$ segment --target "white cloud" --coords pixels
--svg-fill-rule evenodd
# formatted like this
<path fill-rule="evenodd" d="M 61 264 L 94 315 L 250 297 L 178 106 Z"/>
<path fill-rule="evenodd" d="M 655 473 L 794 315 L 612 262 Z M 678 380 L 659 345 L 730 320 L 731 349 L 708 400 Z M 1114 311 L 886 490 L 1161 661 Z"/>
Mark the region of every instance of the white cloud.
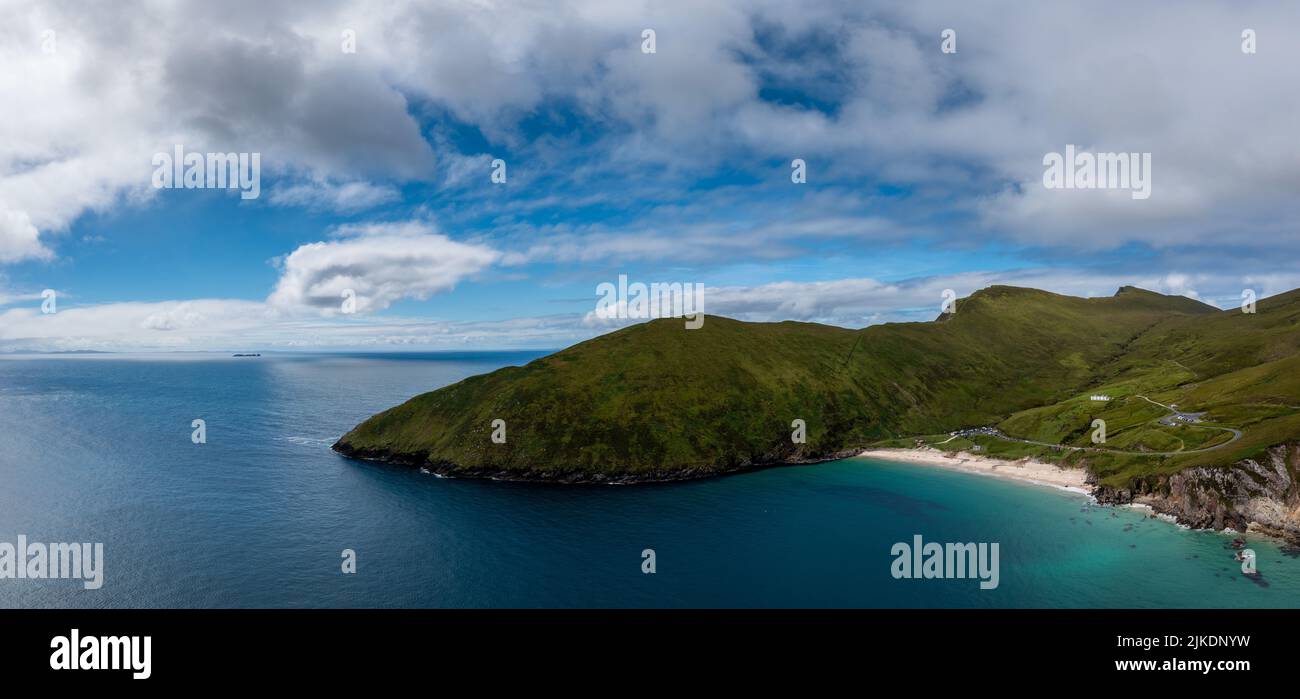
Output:
<path fill-rule="evenodd" d="M 333 37 L 326 43 L 293 29 L 289 16 L 267 17 L 266 11 L 211 16 L 202 3 L 119 3 L 112 7 L 74 7 L 48 3 L 8 2 L 0 32 L 0 102 L 11 107 L 0 122 L 0 263 L 51 257 L 51 235 L 64 232 L 81 214 L 149 200 L 155 193 L 150 182 L 152 155 L 180 144 L 193 151 L 261 152 L 264 175 L 274 173 L 291 186 L 296 178 L 350 182 L 363 178 L 417 178 L 426 176 L 433 164 L 432 152 L 408 110 L 407 100 L 372 67 L 346 62 Z M 353 188 L 334 192 L 331 200 L 347 205 L 376 195 Z M 54 31 L 53 52 L 44 52 L 46 31 Z M 241 17 L 257 14 L 268 21 L 244 21 Z"/>
<path fill-rule="evenodd" d="M 11 262 L 27 258 L 47 258 L 51 256 L 50 252 L 39 240 L 39 232 L 31 222 L 26 212 L 10 210 L 0 201 L 0 263 Z"/>
<path fill-rule="evenodd" d="M 431 226 L 421 222 L 407 222 L 344 227 L 337 231 L 340 239 L 303 245 L 282 259 L 282 276 L 267 301 L 273 307 L 294 311 L 313 308 L 324 314 L 341 313 L 343 296 L 349 291 L 355 296 L 355 312 L 363 314 L 383 310 L 403 298 L 426 299 L 433 294 L 450 290 L 458 283 L 490 266 L 500 258 L 500 253 L 484 245 L 457 242 L 435 232 Z"/>
<path fill-rule="evenodd" d="M 454 241 L 439 233 L 428 221 L 410 220 L 384 223 L 349 224 L 332 230 L 330 240 L 303 245 L 278 261 L 282 275 L 266 301 L 207 299 L 114 303 L 69 307 L 65 295 L 57 313 L 42 314 L 39 293 L 0 293 L 0 305 L 28 303 L 0 311 L 0 350 L 45 351 L 82 350 L 196 350 L 247 347 L 352 347 L 394 345 L 460 345 L 486 338 L 502 346 L 519 345 L 551 336 L 553 322 L 541 319 L 476 324 L 393 318 L 374 320 L 365 317 L 405 298 L 424 299 L 447 290 L 493 264 L 501 255 L 487 246 Z M 341 313 L 344 289 L 355 292 L 355 315 Z M 514 327 L 520 334 L 512 339 L 506 335 Z"/>
<path fill-rule="evenodd" d="M 396 188 L 390 185 L 378 185 L 362 181 L 349 182 L 338 184 L 320 181 L 297 184 L 273 190 L 269 198 L 270 204 L 328 210 L 340 213 L 353 213 L 396 201 L 400 198 L 400 194 Z"/>
<path fill-rule="evenodd" d="M 8 350 L 52 351 L 81 350 L 125 351 L 147 349 L 199 349 L 224 346 L 256 328 L 265 326 L 274 320 L 275 314 L 262 303 L 234 300 L 201 299 L 152 303 L 119 303 L 69 308 L 65 302 L 56 313 L 43 314 L 37 302 L 29 307 L 0 311 L 0 346 Z"/>
<path fill-rule="evenodd" d="M 110 351 L 114 352 L 365 349 L 383 350 L 480 348 L 558 348 L 595 335 L 596 331 L 580 328 L 576 314 L 494 321 L 462 322 L 396 317 L 342 317 L 327 319 L 287 314 L 264 303 L 238 300 L 203 299 L 152 303 L 119 303 L 67 308 L 46 316 L 37 308 L 18 308 L 0 311 L 0 352 Z"/>
<path fill-rule="evenodd" d="M 451 3 L 334 1 L 309 12 L 251 3 L 248 12 L 217 13 L 208 2 L 126 2 L 98 8 L 12 1 L 0 30 L 0 102 L 14 106 L 0 122 L 0 263 L 51 257 L 55 238 L 83 214 L 151 198 L 149 156 L 180 142 L 191 150 L 258 151 L 275 182 L 267 202 L 351 213 L 394 201 L 396 183 L 422 179 L 457 186 L 484 178 L 484 153 L 448 153 L 445 134 L 424 134 L 418 119 L 449 113 L 489 137 L 533 156 L 580 147 L 594 164 L 567 183 L 578 189 L 613 171 L 623 177 L 611 189 L 664 172 L 690 180 L 726 172 L 753 174 L 792 157 L 808 158 L 815 182 L 887 183 L 943 194 L 948 212 L 972 212 L 988 229 L 979 236 L 1053 248 L 1107 250 L 1134 241 L 1172 248 L 1194 243 L 1257 249 L 1293 248 L 1300 166 L 1290 145 L 1300 94 L 1291 87 L 1300 44 L 1276 37 L 1300 35 L 1300 16 L 1294 7 L 1187 2 L 1177 9 L 1120 2 L 1003 3 L 919 2 L 884 8 L 837 0 L 803 3 L 608 2 L 599 0 Z M 1155 173 L 1151 200 L 1041 188 L 1042 156 L 1071 143 L 1094 150 L 1152 152 Z M 566 236 L 528 241 L 535 255 L 577 261 L 620 257 L 672 257 L 674 244 L 645 239 L 665 234 L 657 218 L 624 223 L 627 238 Z M 804 234 L 793 226 L 783 232 L 720 230 L 705 243 L 713 253 L 781 257 Z M 525 128 L 558 104 L 599 138 L 578 143 Z M 528 166 L 511 163 L 514 192 L 547 163 L 538 157 Z M 1239 52 L 1241 27 L 1264 27 L 1255 56 Z M 939 53 L 938 27 L 958 28 L 958 54 Z M 640 31 L 657 30 L 657 54 L 640 53 Z M 357 31 L 357 54 L 340 52 L 340 29 Z M 508 217 L 526 193 L 486 208 Z M 57 31 L 57 52 L 41 52 L 41 33 Z M 793 94 L 771 96 L 773 82 Z"/>
<path fill-rule="evenodd" d="M 116 303 L 80 307 L 61 305 L 57 314 L 42 315 L 38 300 L 29 306 L 0 311 L 0 351 L 316 349 L 560 348 L 639 321 L 594 321 L 592 312 L 465 322 L 398 317 L 323 315 L 313 306 L 237 300 L 203 299 L 152 303 Z M 1227 274 L 1174 274 L 1159 276 L 1135 276 L 1054 269 L 1005 272 L 977 272 L 917 278 L 891 282 L 868 278 L 705 288 L 705 313 L 761 322 L 800 320 L 856 328 L 884 322 L 927 321 L 937 317 L 945 288 L 963 297 L 993 284 L 1023 286 L 1083 297 L 1112 295 L 1120 286 L 1133 285 L 1162 293 L 1187 295 L 1228 309 L 1240 303 L 1242 289 L 1252 288 L 1262 299 L 1300 286 L 1300 273 L 1249 277 Z M 342 242 L 375 241 L 387 237 L 377 234 Z M 417 236 L 399 232 L 390 238 L 408 241 Z"/>

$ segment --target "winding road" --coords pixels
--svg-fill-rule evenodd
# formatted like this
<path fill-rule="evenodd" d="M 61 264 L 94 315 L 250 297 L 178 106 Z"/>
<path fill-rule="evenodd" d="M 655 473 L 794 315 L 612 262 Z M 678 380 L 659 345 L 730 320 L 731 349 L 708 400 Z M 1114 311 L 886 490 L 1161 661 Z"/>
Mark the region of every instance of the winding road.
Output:
<path fill-rule="evenodd" d="M 1154 451 L 1130 451 L 1096 447 L 1080 447 L 1042 442 L 1038 441 L 1016 438 L 997 432 L 994 436 L 1009 441 L 1052 448 L 1062 450 L 1097 452 L 1147 456 L 1168 456 L 1206 452 L 1220 449 L 1240 439 L 1243 433 L 1239 429 L 1206 425 L 1189 424 L 1185 426 L 1230 432 L 1233 436 L 1230 440 L 1210 446 L 1196 449 L 1160 452 Z M 1171 407 L 1157 402 L 1140 395 L 1137 397 L 1170 411 L 1171 414 L 1183 414 Z M 945 441 L 951 441 L 955 436 Z"/>

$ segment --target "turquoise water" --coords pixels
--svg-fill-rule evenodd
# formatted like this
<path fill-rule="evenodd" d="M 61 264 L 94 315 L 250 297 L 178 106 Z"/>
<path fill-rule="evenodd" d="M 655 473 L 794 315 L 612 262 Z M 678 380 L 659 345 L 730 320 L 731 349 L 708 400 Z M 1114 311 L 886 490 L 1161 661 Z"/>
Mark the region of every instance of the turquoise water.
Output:
<path fill-rule="evenodd" d="M 781 468 L 685 484 L 569 487 L 441 479 L 415 470 L 351 461 L 332 453 L 327 446 L 356 422 L 411 395 L 504 365 L 523 363 L 538 354 L 274 355 L 245 359 L 211 355 L 0 359 L 0 540 L 105 542 L 104 588 L 89 592 L 73 581 L 0 580 L 0 607 L 673 607 L 1300 607 L 1300 560 L 1266 539 L 1250 536 L 1262 582 L 1243 577 L 1223 534 L 1183 530 L 1133 509 L 1097 507 L 1081 495 L 946 470 L 861 459 Z M 933 542 L 998 542 L 1001 580 L 995 590 L 980 590 L 976 580 L 894 580 L 890 547 L 918 534 Z M 357 574 L 340 573 L 341 550 L 357 551 Z M 191 419 L 207 422 L 207 444 L 191 444 Z M 642 574 L 642 550 L 656 550 L 656 574 Z"/>

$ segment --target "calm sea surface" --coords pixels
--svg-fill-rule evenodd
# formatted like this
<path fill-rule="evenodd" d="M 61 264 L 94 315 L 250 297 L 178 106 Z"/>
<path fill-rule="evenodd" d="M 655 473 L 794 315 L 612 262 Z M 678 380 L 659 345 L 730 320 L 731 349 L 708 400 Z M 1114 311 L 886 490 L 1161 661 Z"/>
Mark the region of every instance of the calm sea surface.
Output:
<path fill-rule="evenodd" d="M 274 355 L 237 359 L 224 355 L 108 356 L 0 359 L 0 541 L 104 542 L 106 559 L 104 588 L 86 592 L 77 581 L 0 579 L 0 607 L 805 607 L 1215 607 L 1300 606 L 1300 559 L 1264 538 L 1249 537 L 1263 580 L 1244 578 L 1223 534 L 1183 530 L 1133 509 L 1097 507 L 1083 496 L 956 472 L 860 459 L 669 485 L 568 487 L 443 479 L 405 468 L 350 461 L 329 451 L 329 445 L 357 422 L 408 397 L 505 365 L 526 363 L 538 352 L 404 355 Z M 976 580 L 893 580 L 890 547 L 918 535 L 935 542 L 999 542 L 1001 579 L 995 590 L 981 591 Z M 357 552 L 357 574 L 340 573 L 342 549 Z M 206 420 L 207 444 L 191 443 L 191 420 Z M 641 573 L 641 551 L 656 551 L 656 574 Z"/>

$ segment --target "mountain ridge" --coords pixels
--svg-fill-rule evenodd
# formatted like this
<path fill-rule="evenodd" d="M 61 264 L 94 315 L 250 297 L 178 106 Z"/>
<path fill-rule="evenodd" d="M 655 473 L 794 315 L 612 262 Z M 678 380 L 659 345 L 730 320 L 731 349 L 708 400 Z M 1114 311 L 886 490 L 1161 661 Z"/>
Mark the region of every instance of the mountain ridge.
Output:
<path fill-rule="evenodd" d="M 1196 300 L 1125 286 L 1109 297 L 1081 298 L 998 284 L 956 301 L 957 312 L 935 321 L 873 325 L 859 330 L 801 322 L 750 323 L 712 315 L 699 330 L 686 330 L 678 319 L 657 319 L 617 330 L 519 367 L 509 367 L 421 395 L 359 424 L 334 446 L 349 456 L 418 464 L 444 474 L 567 481 L 658 480 L 711 475 L 764 465 L 834 458 L 880 441 L 999 422 L 1022 411 L 1056 403 L 1111 377 L 1151 372 L 1144 355 L 1134 352 L 1154 330 L 1193 337 L 1195 322 L 1227 313 Z M 506 443 L 491 442 L 492 420 L 505 420 Z M 790 441 L 795 419 L 806 421 L 807 442 Z"/>

